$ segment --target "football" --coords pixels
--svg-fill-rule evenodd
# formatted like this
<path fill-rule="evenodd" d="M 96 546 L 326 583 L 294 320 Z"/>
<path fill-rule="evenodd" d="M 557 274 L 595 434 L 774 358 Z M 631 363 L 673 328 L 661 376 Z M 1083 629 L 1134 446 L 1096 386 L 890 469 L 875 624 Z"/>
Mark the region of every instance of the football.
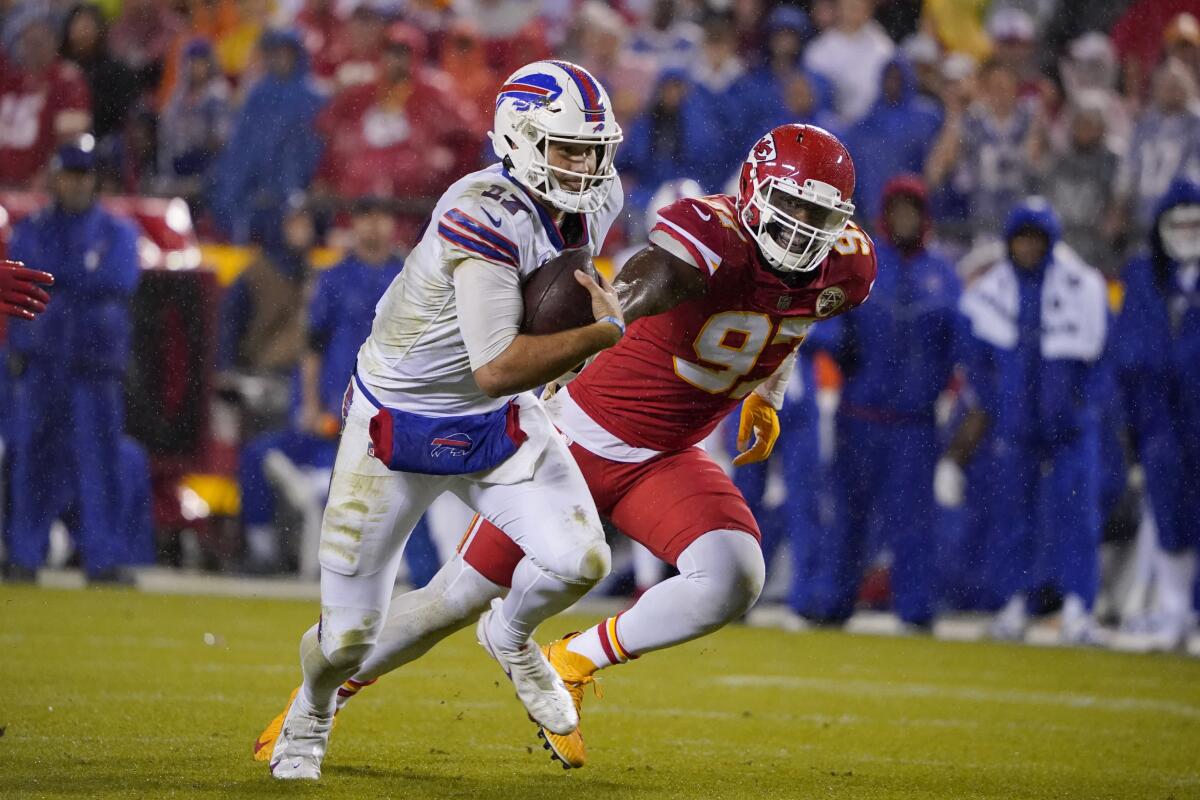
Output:
<path fill-rule="evenodd" d="M 584 326 L 594 321 L 590 295 L 585 287 L 579 283 L 574 274 L 579 269 L 595 278 L 597 274 L 590 255 L 586 249 L 576 248 L 564 252 L 547 262 L 531 275 L 523 287 L 524 313 L 521 332 L 526 334 L 543 335 Z"/>

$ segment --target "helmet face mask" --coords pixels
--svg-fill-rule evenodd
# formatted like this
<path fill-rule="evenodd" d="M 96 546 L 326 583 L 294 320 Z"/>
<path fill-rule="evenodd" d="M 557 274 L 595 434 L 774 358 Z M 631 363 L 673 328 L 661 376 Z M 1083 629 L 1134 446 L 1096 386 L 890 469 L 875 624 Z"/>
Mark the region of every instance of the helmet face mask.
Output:
<path fill-rule="evenodd" d="M 1183 204 L 1172 207 L 1162 214 L 1159 220 L 1158 231 L 1166 254 L 1172 259 L 1179 262 L 1192 262 L 1200 260 L 1200 204 Z"/>
<path fill-rule="evenodd" d="M 613 164 L 617 146 L 624 136 L 609 108 L 608 97 L 599 83 L 580 67 L 561 61 L 542 61 L 527 65 L 508 78 L 497 97 L 494 131 L 490 135 L 496 152 L 512 176 L 533 194 L 558 209 L 571 213 L 593 213 L 602 207 L 617 177 Z M 593 172 L 583 172 L 551 164 L 551 150 L 556 144 L 571 147 L 590 146 L 596 148 Z"/>
<path fill-rule="evenodd" d="M 837 139 L 822 129 L 811 126 L 785 125 L 770 132 L 753 148 L 743 167 L 738 198 L 741 221 L 756 242 L 761 255 L 775 271 L 805 273 L 818 268 L 843 232 L 855 209 L 849 198 L 853 191 L 854 173 L 848 154 Z"/>

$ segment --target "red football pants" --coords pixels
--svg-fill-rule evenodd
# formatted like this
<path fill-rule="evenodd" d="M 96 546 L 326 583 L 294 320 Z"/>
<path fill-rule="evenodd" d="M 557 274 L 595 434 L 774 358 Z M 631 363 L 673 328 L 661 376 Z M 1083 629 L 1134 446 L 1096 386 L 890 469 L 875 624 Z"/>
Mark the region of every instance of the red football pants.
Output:
<path fill-rule="evenodd" d="M 570 450 L 582 472 L 601 515 L 607 517 L 623 534 L 642 544 L 662 560 L 674 565 L 680 553 L 699 537 L 713 530 L 745 531 L 761 541 L 759 528 L 742 494 L 716 462 L 698 446 L 668 453 L 637 464 L 607 460 L 572 442 Z M 502 530 L 477 516 L 459 548 L 466 562 L 494 583 L 510 587 L 512 573 L 525 554 Z"/>

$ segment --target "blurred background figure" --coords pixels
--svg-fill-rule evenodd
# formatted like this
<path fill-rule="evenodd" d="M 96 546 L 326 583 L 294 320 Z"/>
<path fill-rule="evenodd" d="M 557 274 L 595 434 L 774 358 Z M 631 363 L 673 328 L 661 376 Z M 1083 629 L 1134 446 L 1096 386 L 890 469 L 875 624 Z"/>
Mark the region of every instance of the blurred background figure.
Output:
<path fill-rule="evenodd" d="M 961 305 L 970 322 L 966 359 L 968 380 L 987 419 L 988 433 L 977 471 L 972 463 L 967 472 L 968 501 L 983 517 L 974 535 L 986 543 L 984 574 L 995 584 L 995 603 L 1006 603 L 991 625 L 991 635 L 1003 639 L 1023 639 L 1031 614 L 1045 611 L 1035 606 L 1040 590 L 1047 589 L 1064 597 L 1060 638 L 1066 643 L 1097 643 L 1092 607 L 1098 586 L 1099 510 L 1099 364 L 1107 334 L 1107 292 L 1102 276 L 1060 241 L 1062 225 L 1045 199 L 1035 197 L 1018 204 L 1009 214 L 1004 231 L 1006 254 L 967 289 Z"/>
<path fill-rule="evenodd" d="M 61 519 L 71 532 L 88 579 L 93 582 L 122 582 L 129 578 L 122 568 L 153 558 L 152 532 L 148 526 L 148 471 L 143 451 L 124 437 L 123 379 L 128 366 L 132 325 L 128 304 L 140 278 L 136 224 L 102 210 L 96 203 L 95 140 L 87 134 L 58 149 L 51 165 L 51 204 L 15 227 L 9 253 L 12 257 L 33 264 L 54 264 L 56 280 L 54 301 L 37 320 L 16 322 L 10 332 L 9 370 L 13 377 L 13 407 L 8 427 L 11 470 L 10 507 L 6 541 L 8 579 L 32 580 L 46 559 L 51 523 Z"/>
<path fill-rule="evenodd" d="M 158 126 L 158 170 L 161 190 L 178 195 L 199 202 L 204 177 L 222 149 L 230 134 L 233 113 L 231 87 L 216 65 L 210 41 L 197 37 L 188 42 L 182 53 L 180 76 L 175 89 L 163 109 Z"/>
<path fill-rule="evenodd" d="M 836 25 L 819 34 L 809 45 L 805 53 L 805 64 L 808 69 L 824 77 L 832 83 L 835 89 L 835 107 L 842 124 L 853 125 L 869 111 L 878 94 L 882 69 L 894 54 L 895 45 L 873 16 L 875 9 L 875 0 L 837 0 Z"/>
<path fill-rule="evenodd" d="M 939 187 L 947 180 L 952 181 L 954 190 L 966 198 L 969 211 L 969 230 L 974 239 L 994 237 L 1010 207 L 1027 191 L 1030 176 L 1027 150 L 1034 119 L 1034 109 L 1020 100 L 1018 76 L 1007 63 L 992 58 L 981 66 L 977 77 L 978 95 L 972 102 L 971 96 L 955 92 L 948 98 L 945 123 L 926 165 L 925 174 L 931 186 Z"/>
<path fill-rule="evenodd" d="M 74 63 L 81 71 L 88 85 L 94 116 L 92 129 L 102 149 L 110 137 L 120 132 L 126 119 L 142 88 L 138 75 L 123 62 L 112 56 L 108 41 L 108 24 L 99 8 L 92 5 L 82 4 L 75 7 L 68 16 L 64 25 L 60 54 L 63 59 Z"/>
<path fill-rule="evenodd" d="M 242 427 L 245 432 L 253 434 L 282 424 L 300 360 L 304 350 L 304 319 L 297 311 L 304 307 L 307 286 L 312 270 L 310 251 L 318 243 L 313 211 L 303 195 L 294 195 L 284 209 L 279 239 L 265 243 L 257 255 L 225 291 L 221 301 L 217 364 L 225 386 L 241 394 L 249 409 Z"/>
<path fill-rule="evenodd" d="M 860 218 L 870 221 L 879 219 L 885 184 L 894 177 L 904 173 L 920 175 L 943 122 L 941 110 L 934 102 L 917 94 L 916 77 L 909 62 L 901 55 L 883 66 L 880 95 L 866 116 L 847 132 L 845 141 L 855 160 L 856 177 L 855 202 Z"/>
<path fill-rule="evenodd" d="M 1200 123 L 1200 112 L 1197 108 L 1197 80 L 1183 63 L 1172 60 L 1163 63 L 1154 74 L 1150 101 L 1135 122 L 1133 133 L 1117 179 L 1118 214 L 1126 237 L 1135 242 L 1144 241 L 1150 229 L 1154 208 L 1175 177 L 1200 177 Z"/>
<path fill-rule="evenodd" d="M 1156 596 L 1149 614 L 1129 622 L 1130 632 L 1144 636 L 1153 649 L 1172 650 L 1180 648 L 1194 623 L 1192 589 L 1196 576 L 1196 550 L 1200 543 L 1200 284 L 1200 184 L 1177 181 L 1160 201 L 1150 234 L 1148 251 L 1131 261 L 1124 273 L 1126 292 L 1112 347 L 1121 395 L 1133 436 L 1137 458 L 1143 469 L 1159 548 L 1154 568 Z"/>
<path fill-rule="evenodd" d="M 92 128 L 91 103 L 86 81 L 77 67 L 59 57 L 56 19 L 31 5 L 20 9 L 6 23 L 4 31 L 8 45 L 0 54 L 0 186 L 44 185 L 46 167 L 57 145 Z"/>
<path fill-rule="evenodd" d="M 1109 143 L 1107 110 L 1109 106 L 1103 94 L 1092 90 L 1076 95 L 1065 112 L 1066 122 L 1065 141 L 1044 144 L 1042 152 L 1032 155 L 1032 165 L 1037 172 L 1033 183 L 1058 212 L 1062 223 L 1062 239 L 1088 263 L 1110 274 L 1115 272 L 1117 266 L 1109 224 L 1115 207 L 1115 180 L 1120 159 Z"/>
<path fill-rule="evenodd" d="M 926 187 L 917 176 L 895 177 L 884 187 L 876 246 L 879 272 L 870 303 L 845 318 L 834 355 L 845 378 L 837 416 L 832 473 L 835 508 L 833 529 L 816 549 L 812 617 L 823 622 L 843 623 L 852 615 L 861 578 L 871 559 L 884 549 L 891 554 L 891 585 L 895 611 L 903 623 L 915 629 L 931 628 L 936 603 L 934 472 L 942 449 L 935 419 L 935 401 L 948 384 L 958 358 L 963 326 L 958 310 L 959 282 L 952 265 L 929 248 L 930 212 Z M 848 249 L 866 245 L 850 231 L 837 246 Z"/>
<path fill-rule="evenodd" d="M 228 144 L 213 165 L 208 200 L 218 231 L 234 243 L 277 241 L 281 209 L 293 193 L 306 190 L 316 168 L 322 147 L 313 124 L 325 100 L 308 78 L 308 57 L 297 34 L 290 31 L 265 32 L 259 44 L 266 67 L 266 72 L 250 91 L 234 120 Z"/>
<path fill-rule="evenodd" d="M 473 137 L 480 127 L 479 110 L 458 104 L 446 77 L 425 66 L 424 40 L 416 29 L 399 23 L 388 30 L 376 80 L 342 90 L 321 113 L 315 125 L 324 142 L 324 154 L 317 177 L 322 190 L 344 200 L 367 194 L 404 197 L 418 206 L 402 222 L 404 241 L 414 241 L 418 228 L 434 201 L 453 176 L 472 169 L 479 156 Z"/>

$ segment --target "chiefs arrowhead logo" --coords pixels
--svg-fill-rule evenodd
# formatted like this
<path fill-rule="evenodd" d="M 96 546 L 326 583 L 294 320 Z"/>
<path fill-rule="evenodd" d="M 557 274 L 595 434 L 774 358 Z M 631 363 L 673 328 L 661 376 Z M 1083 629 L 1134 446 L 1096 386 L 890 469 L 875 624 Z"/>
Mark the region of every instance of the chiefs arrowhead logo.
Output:
<path fill-rule="evenodd" d="M 760 162 L 767 162 L 775 160 L 777 154 L 773 134 L 769 132 L 756 144 L 751 153 L 753 160 Z"/>
<path fill-rule="evenodd" d="M 818 297 L 816 304 L 816 313 L 818 317 L 826 317 L 830 315 L 842 306 L 846 299 L 846 293 L 841 287 L 833 286 L 823 290 Z"/>

